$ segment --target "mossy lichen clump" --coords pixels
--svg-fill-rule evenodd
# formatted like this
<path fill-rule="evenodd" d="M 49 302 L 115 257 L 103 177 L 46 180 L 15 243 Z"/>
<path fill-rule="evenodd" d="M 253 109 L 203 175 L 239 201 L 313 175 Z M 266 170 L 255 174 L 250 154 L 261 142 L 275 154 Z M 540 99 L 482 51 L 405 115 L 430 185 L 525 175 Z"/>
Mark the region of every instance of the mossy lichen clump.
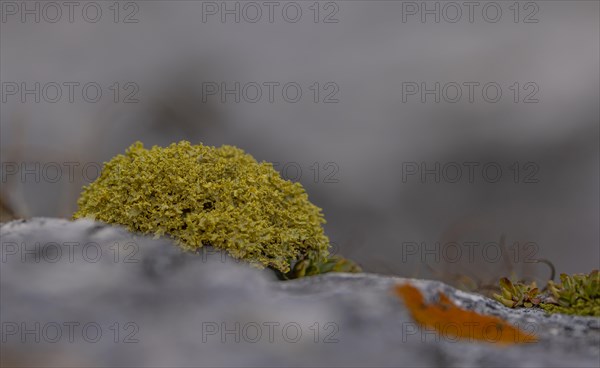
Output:
<path fill-rule="evenodd" d="M 526 307 L 539 307 L 550 313 L 560 313 L 573 315 L 590 316 L 600 317 L 600 273 L 597 269 L 588 274 L 560 275 L 561 283 L 556 283 L 550 280 L 544 291 L 541 291 L 536 287 L 535 282 L 528 284 L 519 282 L 515 283 L 506 278 L 500 279 L 500 284 L 501 294 L 495 294 L 494 298 L 506 306 L 511 308 Z"/>
<path fill-rule="evenodd" d="M 79 208 L 73 218 L 86 217 L 108 223 L 125 225 L 132 231 L 170 236 L 184 249 L 193 251 L 207 245 L 224 250 L 234 258 L 244 260 L 259 267 L 270 267 L 282 273 L 288 273 L 297 260 L 327 261 L 329 254 L 329 241 L 322 227 L 325 221 L 320 208 L 311 203 L 302 185 L 282 179 L 270 163 L 256 161 L 252 156 L 233 146 L 212 147 L 183 141 L 164 148 L 156 146 L 146 150 L 139 141 L 129 147 L 124 155 L 118 155 L 106 163 L 98 179 L 85 187 L 78 201 Z"/>

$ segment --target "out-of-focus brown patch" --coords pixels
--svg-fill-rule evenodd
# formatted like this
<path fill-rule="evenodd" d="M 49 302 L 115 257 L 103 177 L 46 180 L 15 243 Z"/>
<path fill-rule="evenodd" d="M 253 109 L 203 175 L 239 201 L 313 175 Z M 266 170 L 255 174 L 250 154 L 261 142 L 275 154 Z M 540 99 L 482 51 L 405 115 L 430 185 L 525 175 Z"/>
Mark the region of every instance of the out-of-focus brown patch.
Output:
<path fill-rule="evenodd" d="M 15 214 L 8 205 L 3 199 L 1 195 L 0 198 L 0 222 L 5 222 L 17 219 L 17 217 Z"/>
<path fill-rule="evenodd" d="M 422 293 L 415 287 L 408 284 L 396 285 L 394 290 L 397 295 L 402 297 L 414 320 L 423 327 L 434 329 L 449 339 L 453 340 L 458 338 L 478 340 L 505 345 L 536 342 L 538 338 L 532 333 L 525 332 L 501 319 L 493 316 L 482 315 L 472 311 L 461 309 L 444 294 L 440 293 L 438 303 L 426 304 Z"/>
<path fill-rule="evenodd" d="M 83 359 L 78 353 L 66 350 L 61 348 L 57 349 L 40 348 L 37 346 L 29 345 L 16 349 L 11 349 L 3 346 L 0 350 L 0 368 L 20 368 L 43 367 L 63 367 L 68 368 L 98 366 L 97 362 L 93 362 Z"/>

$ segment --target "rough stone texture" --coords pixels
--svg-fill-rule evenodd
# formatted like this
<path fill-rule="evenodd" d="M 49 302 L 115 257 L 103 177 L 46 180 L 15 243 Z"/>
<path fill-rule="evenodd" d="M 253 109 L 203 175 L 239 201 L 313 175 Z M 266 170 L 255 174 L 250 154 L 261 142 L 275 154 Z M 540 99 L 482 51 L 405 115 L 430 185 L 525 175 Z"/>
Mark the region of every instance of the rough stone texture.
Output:
<path fill-rule="evenodd" d="M 330 366 L 457 367 L 461 366 L 576 367 L 598 367 L 600 363 L 600 319 L 545 314 L 539 311 L 510 310 L 487 298 L 459 291 L 439 282 L 398 278 L 371 274 L 333 274 L 285 282 L 277 281 L 270 271 L 253 269 L 217 253 L 183 254 L 168 240 L 134 236 L 123 229 L 83 220 L 75 221 L 39 218 L 28 221 L 14 221 L 1 226 L 2 258 L 0 265 L 0 317 L 2 324 L 2 365 L 43 366 L 195 366 Z M 465 308 L 501 317 L 539 335 L 539 343 L 505 347 L 485 342 L 457 341 L 416 328 L 401 300 L 391 293 L 393 284 L 409 282 L 418 287 L 431 299 L 441 291 Z M 35 331 L 35 322 L 40 322 L 39 331 L 21 335 L 22 327 Z M 65 322 L 78 322 L 69 341 L 69 329 Z M 95 326 L 99 326 L 102 334 L 95 343 Z M 138 342 L 124 343 L 130 333 Z M 220 330 L 211 335 L 207 329 L 215 326 Z M 63 335 L 56 339 L 57 325 Z M 84 337 L 83 328 L 87 323 L 88 329 Z M 221 337 L 224 328 L 230 331 Z"/>

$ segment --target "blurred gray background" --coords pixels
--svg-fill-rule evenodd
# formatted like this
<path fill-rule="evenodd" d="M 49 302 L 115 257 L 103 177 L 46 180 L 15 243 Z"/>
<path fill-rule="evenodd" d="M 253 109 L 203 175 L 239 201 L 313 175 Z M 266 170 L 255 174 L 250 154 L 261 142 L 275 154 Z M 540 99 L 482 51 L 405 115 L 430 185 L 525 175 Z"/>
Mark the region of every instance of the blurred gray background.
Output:
<path fill-rule="evenodd" d="M 77 3 L 70 21 L 67 7 L 62 6 L 62 17 L 44 2 L 2 2 L 0 36 L 2 200 L 17 216 L 71 216 L 81 187 L 94 178 L 94 163 L 103 163 L 138 139 L 148 146 L 183 140 L 211 145 L 234 144 L 261 160 L 276 162 L 285 177 L 301 182 L 328 219 L 326 230 L 338 252 L 359 262 L 366 271 L 448 279 L 460 274 L 484 281 L 513 271 L 546 279 L 549 270 L 528 260 L 543 258 L 553 262 L 558 272 L 587 272 L 600 266 L 599 197 L 600 14 L 598 1 L 476 2 L 471 20 L 463 3 L 382 1 L 275 2 L 272 21 L 263 2 L 157 1 L 114 2 Z M 436 183 L 433 176 L 407 175 L 408 167 L 435 168 L 436 161 L 450 170 Z M 422 84 L 431 89 L 440 82 L 440 102 L 433 95 L 407 94 L 407 87 Z M 92 103 L 85 100 L 81 87 L 87 83 L 101 86 L 102 96 Z M 490 163 L 503 169 L 498 183 L 485 179 L 480 168 Z M 240 102 L 232 94 L 208 93 L 214 86 L 232 88 L 240 82 Z M 302 96 L 293 104 L 294 90 L 282 97 L 282 86 L 289 82 L 301 87 Z M 40 82 L 40 102 L 35 102 L 35 93 L 22 95 L 21 87 L 33 88 Z M 488 82 L 501 87 L 502 96 L 494 103 L 495 90 L 481 91 Z M 495 257 L 502 238 L 511 262 Z M 464 169 L 462 179 L 452 182 L 452 162 Z M 471 183 L 463 163 L 477 163 Z M 279 82 L 270 103 L 266 83 Z M 470 102 L 466 82 L 479 83 Z M 23 176 L 23 163 L 41 174 Z M 455 85 L 461 86 L 462 98 L 453 103 Z M 457 244 L 463 253 L 456 257 L 456 246 L 445 254 L 446 244 Z M 76 83 L 72 103 L 65 83 Z M 255 85 L 262 86 L 262 97 L 254 103 Z M 54 166 L 62 166 L 62 176 L 55 182 Z M 66 168 L 79 163 L 71 181 Z M 22 15 L 24 5 L 40 15 Z M 222 6 L 233 10 L 222 22 Z M 61 86 L 62 97 L 57 97 L 53 82 Z M 258 6 L 263 16 L 252 24 Z M 426 9 L 439 9 L 438 16 L 425 13 Z M 487 255 L 481 251 L 492 241 L 492 245 Z M 474 249 L 474 258 L 467 257 L 467 249 Z M 303 13 L 293 22 L 297 8 Z M 88 175 L 78 170 L 87 165 Z"/>

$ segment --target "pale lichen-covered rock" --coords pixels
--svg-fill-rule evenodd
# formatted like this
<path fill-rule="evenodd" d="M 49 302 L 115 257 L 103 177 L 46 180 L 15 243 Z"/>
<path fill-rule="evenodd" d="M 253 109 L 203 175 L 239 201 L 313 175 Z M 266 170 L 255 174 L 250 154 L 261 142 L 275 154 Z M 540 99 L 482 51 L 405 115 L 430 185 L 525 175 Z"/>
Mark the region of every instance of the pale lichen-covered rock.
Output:
<path fill-rule="evenodd" d="M 2 259 L 0 266 L 0 317 L 2 325 L 1 361 L 3 365 L 40 366 L 90 366 L 214 367 L 249 366 L 282 367 L 286 366 L 403 367 L 461 367 L 465 366 L 500 367 L 597 367 L 600 356 L 600 318 L 552 314 L 530 309 L 512 310 L 491 299 L 457 290 L 440 282 L 369 274 L 330 274 L 289 281 L 277 281 L 269 271 L 256 269 L 216 252 L 197 254 L 183 252 L 169 241 L 133 235 L 123 228 L 85 220 L 34 219 L 27 221 L 16 221 L 1 225 Z M 433 300 L 441 291 L 462 308 L 500 317 L 534 333 L 540 340 L 536 343 L 502 346 L 487 342 L 454 341 L 432 331 L 425 331 L 416 326 L 404 304 L 391 290 L 397 283 L 410 283 L 420 289 L 428 300 Z M 72 326 L 71 342 L 68 326 Z"/>

